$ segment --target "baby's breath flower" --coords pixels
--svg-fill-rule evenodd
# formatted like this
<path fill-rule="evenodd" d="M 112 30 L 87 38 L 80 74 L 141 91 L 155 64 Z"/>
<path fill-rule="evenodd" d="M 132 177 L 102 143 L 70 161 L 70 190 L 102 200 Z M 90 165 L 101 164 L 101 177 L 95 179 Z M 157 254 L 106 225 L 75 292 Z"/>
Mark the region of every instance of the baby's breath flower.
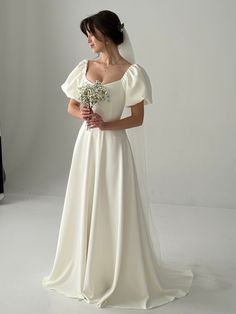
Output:
<path fill-rule="evenodd" d="M 86 84 L 82 86 L 78 87 L 78 99 L 81 104 L 87 104 L 91 108 L 96 104 L 100 103 L 101 101 L 108 100 L 109 102 L 109 94 L 107 90 L 103 84 L 101 82 L 97 81 L 93 84 Z"/>

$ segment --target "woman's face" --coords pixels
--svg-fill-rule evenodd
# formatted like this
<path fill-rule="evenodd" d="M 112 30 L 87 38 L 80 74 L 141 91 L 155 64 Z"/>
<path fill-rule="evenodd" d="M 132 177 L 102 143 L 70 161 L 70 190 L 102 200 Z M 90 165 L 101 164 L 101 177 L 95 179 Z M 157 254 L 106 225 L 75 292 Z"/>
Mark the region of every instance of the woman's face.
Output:
<path fill-rule="evenodd" d="M 93 52 L 98 53 L 104 50 L 105 46 L 105 40 L 104 36 L 100 31 L 96 30 L 96 37 L 91 33 L 89 32 L 87 32 L 88 43 L 93 51 Z M 97 37 L 99 38 L 99 40 L 96 38 Z"/>

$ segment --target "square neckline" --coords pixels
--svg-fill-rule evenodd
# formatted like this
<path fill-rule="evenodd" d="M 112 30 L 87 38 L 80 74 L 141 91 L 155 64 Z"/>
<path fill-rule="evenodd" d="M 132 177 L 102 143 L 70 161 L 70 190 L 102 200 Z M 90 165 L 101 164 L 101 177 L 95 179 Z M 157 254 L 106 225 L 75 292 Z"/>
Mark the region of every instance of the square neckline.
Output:
<path fill-rule="evenodd" d="M 128 68 L 124 73 L 120 79 L 112 81 L 113 82 L 104 83 L 98 80 L 95 81 L 97 82 L 93 82 L 89 80 L 88 80 L 87 76 L 88 66 L 88 61 L 90 60 L 86 59 L 84 60 L 86 61 L 85 64 L 84 77 L 89 83 L 96 84 L 94 83 L 98 82 L 105 86 L 108 85 L 122 81 L 124 77 L 125 77 L 127 73 L 130 69 L 132 67 L 138 64 L 135 63 L 131 64 Z"/>

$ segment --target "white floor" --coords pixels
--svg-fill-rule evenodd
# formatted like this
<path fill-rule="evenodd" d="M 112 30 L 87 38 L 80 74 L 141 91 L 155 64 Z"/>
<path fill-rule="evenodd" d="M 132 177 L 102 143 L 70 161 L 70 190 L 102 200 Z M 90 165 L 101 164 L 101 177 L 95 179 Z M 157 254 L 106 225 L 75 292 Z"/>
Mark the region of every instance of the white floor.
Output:
<path fill-rule="evenodd" d="M 41 280 L 51 269 L 55 252 L 63 203 L 63 198 L 46 196 L 15 194 L 7 194 L 0 204 L 0 246 L 1 250 L 0 263 L 0 311 L 4 314 L 61 314 L 96 313 L 101 310 L 107 313 L 119 312 L 123 314 L 127 312 L 147 313 L 147 310 L 123 310 L 107 308 L 98 309 L 92 304 L 66 297 L 51 290 L 46 290 L 41 285 Z M 153 313 L 168 314 L 220 313 L 221 314 L 236 313 L 236 218 L 236 210 L 228 209 L 206 208 L 163 205 L 155 205 L 155 222 L 158 229 L 163 261 L 170 261 L 183 262 L 190 265 L 195 274 L 191 292 L 186 296 L 159 307 L 149 310 Z"/>

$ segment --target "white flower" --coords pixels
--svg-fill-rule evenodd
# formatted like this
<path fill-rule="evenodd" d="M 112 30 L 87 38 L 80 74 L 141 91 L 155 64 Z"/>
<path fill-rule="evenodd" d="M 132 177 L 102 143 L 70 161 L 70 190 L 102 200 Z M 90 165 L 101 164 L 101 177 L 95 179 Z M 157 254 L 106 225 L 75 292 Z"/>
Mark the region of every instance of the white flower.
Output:
<path fill-rule="evenodd" d="M 100 103 L 102 101 L 107 100 L 109 101 L 110 99 L 108 91 L 102 83 L 98 81 L 95 82 L 97 83 L 91 84 L 86 84 L 82 86 L 78 87 L 78 99 L 81 104 L 87 104 L 91 108 L 96 104 Z"/>

